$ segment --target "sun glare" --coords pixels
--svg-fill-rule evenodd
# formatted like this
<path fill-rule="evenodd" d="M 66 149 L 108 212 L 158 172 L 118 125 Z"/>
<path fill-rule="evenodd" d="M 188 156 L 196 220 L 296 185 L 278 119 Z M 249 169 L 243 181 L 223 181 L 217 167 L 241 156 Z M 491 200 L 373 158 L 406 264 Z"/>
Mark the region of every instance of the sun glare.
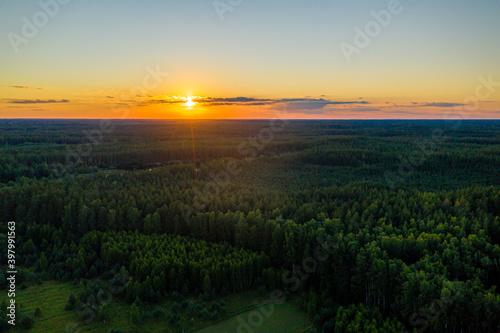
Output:
<path fill-rule="evenodd" d="M 187 102 L 184 104 L 188 107 L 193 107 L 196 103 L 192 101 L 193 97 L 187 97 Z"/>

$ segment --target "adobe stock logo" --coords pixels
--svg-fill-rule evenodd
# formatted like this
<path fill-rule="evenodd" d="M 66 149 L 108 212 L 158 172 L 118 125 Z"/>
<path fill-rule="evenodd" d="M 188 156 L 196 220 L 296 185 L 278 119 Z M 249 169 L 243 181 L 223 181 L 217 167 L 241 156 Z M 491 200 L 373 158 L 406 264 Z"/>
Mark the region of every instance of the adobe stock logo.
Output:
<path fill-rule="evenodd" d="M 399 0 L 390 0 L 387 6 L 387 9 L 383 9 L 379 11 L 371 11 L 371 15 L 373 19 L 365 24 L 364 29 L 361 29 L 358 25 L 354 29 L 355 35 L 354 35 L 352 44 L 345 42 L 340 43 L 340 48 L 348 63 L 352 63 L 352 56 L 355 54 L 360 54 L 362 50 L 369 46 L 372 40 L 378 36 L 379 36 L 383 28 L 387 28 L 390 24 L 394 16 L 400 14 L 403 10 L 403 6 Z"/>
<path fill-rule="evenodd" d="M 213 5 L 221 21 L 225 21 L 225 16 L 224 16 L 227 11 L 231 12 L 243 2 L 243 0 L 224 0 L 226 1 L 219 0 L 215 0 L 214 2 L 213 0 Z"/>
<path fill-rule="evenodd" d="M 68 4 L 71 0 L 40 0 L 38 3 L 41 9 L 34 14 L 30 21 L 25 15 L 21 20 L 23 24 L 20 35 L 13 32 L 8 32 L 7 37 L 15 53 L 19 54 L 19 46 L 22 44 L 26 44 L 38 35 L 40 29 L 47 25 L 51 18 L 53 18 L 60 12 L 60 6 Z"/>

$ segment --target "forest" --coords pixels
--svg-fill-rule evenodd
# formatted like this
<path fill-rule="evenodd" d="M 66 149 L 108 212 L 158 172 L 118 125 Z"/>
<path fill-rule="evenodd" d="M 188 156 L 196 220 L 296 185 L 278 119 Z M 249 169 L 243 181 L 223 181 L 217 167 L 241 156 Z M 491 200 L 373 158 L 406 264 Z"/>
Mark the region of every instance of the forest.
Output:
<path fill-rule="evenodd" d="M 80 286 L 81 293 L 65 295 L 67 311 L 79 312 L 82 323 L 90 318 L 104 318 L 108 305 L 101 285 L 115 279 L 122 285 L 113 294 L 129 305 L 130 326 L 109 330 L 145 332 L 140 323 L 161 318 L 167 323 L 164 332 L 190 332 L 200 317 L 215 322 L 228 314 L 222 297 L 257 289 L 269 302 L 293 304 L 314 323 L 307 332 L 500 332 L 500 121 L 405 121 L 391 120 L 357 121 L 288 121 L 276 127 L 269 120 L 113 121 L 106 127 L 98 120 L 0 120 L 0 288 L 5 295 L 7 288 L 7 222 L 16 221 L 18 283 L 70 282 Z M 37 333 L 37 315 L 19 309 L 21 325 Z M 174 303 L 167 311 L 158 305 L 167 298 Z M 0 331 L 12 330 L 2 314 Z"/>

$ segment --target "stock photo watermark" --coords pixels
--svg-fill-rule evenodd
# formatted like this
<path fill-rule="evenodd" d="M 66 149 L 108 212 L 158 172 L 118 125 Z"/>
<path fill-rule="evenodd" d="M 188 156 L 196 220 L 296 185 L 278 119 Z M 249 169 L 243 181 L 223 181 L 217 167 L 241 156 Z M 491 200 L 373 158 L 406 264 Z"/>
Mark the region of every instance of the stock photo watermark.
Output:
<path fill-rule="evenodd" d="M 180 207 L 181 213 L 186 223 L 190 224 L 190 217 L 194 214 L 203 211 L 211 200 L 219 195 L 222 190 L 231 183 L 231 178 L 240 175 L 243 170 L 240 161 L 234 159 L 227 162 L 225 169 L 217 174 L 210 173 L 211 180 L 205 184 L 202 191 L 196 188 L 194 189 L 195 195 L 192 206 L 188 207 L 182 203 Z M 276 117 L 270 120 L 269 126 L 262 128 L 256 136 L 252 136 L 240 143 L 238 147 L 239 154 L 244 158 L 255 159 L 274 139 L 276 134 L 282 132 L 290 122 L 287 112 L 284 110 L 281 112 L 275 111 Z M 278 120 L 282 125 L 277 125 Z"/>
<path fill-rule="evenodd" d="M 433 300 L 428 308 L 423 307 L 409 317 L 409 322 L 412 327 L 417 328 L 417 331 L 420 333 L 424 332 L 429 326 L 433 324 L 444 311 L 446 306 L 452 304 L 455 299 L 452 295 L 451 297 L 446 297 L 443 299 L 437 299 Z M 404 333 L 410 333 L 409 331 Z"/>
<path fill-rule="evenodd" d="M 7 225 L 7 272 L 6 270 L 7 278 L 6 276 L 7 284 L 7 295 L 9 299 L 7 309 L 8 324 L 14 326 L 16 325 L 16 277 L 17 273 L 16 264 L 16 222 L 10 221 Z"/>
<path fill-rule="evenodd" d="M 41 29 L 42 29 L 54 18 L 59 14 L 61 7 L 67 4 L 73 0 L 42 0 L 38 2 L 40 9 L 29 18 L 25 16 L 21 18 L 22 26 L 19 33 L 9 32 L 7 36 L 13 50 L 17 55 L 20 51 L 19 47 L 23 44 L 26 44 L 38 35 Z"/>
<path fill-rule="evenodd" d="M 72 171 L 83 163 L 83 159 L 89 156 L 92 152 L 94 146 L 98 146 L 103 142 L 105 134 L 110 134 L 116 129 L 112 119 L 100 119 L 98 128 L 93 130 L 83 130 L 82 133 L 86 138 L 74 149 L 69 146 L 66 147 L 66 157 L 65 164 L 60 163 L 56 163 L 52 165 L 54 171 L 56 176 L 60 177 Z M 156 88 L 169 76 L 169 72 L 162 72 L 158 64 L 154 70 L 150 65 L 145 69 L 148 74 L 145 75 L 141 84 L 128 91 L 120 97 L 119 101 L 112 104 L 112 111 L 121 115 L 117 118 L 121 120 L 129 118 L 130 108 L 136 105 L 135 98 L 140 95 L 146 95 L 148 91 Z"/>
<path fill-rule="evenodd" d="M 407 158 L 399 156 L 400 162 L 397 173 L 388 170 L 385 174 L 386 181 L 391 189 L 395 189 L 396 185 L 403 182 L 416 172 L 417 168 L 421 166 L 427 161 L 429 157 L 437 152 L 438 147 L 446 138 L 444 129 L 435 129 L 432 133 L 431 139 L 415 142 L 418 148 L 412 151 Z M 478 77 L 479 84 L 475 88 L 474 94 L 465 98 L 462 105 L 454 111 L 450 111 L 443 114 L 443 119 L 447 122 L 455 122 L 451 129 L 456 130 L 461 126 L 463 120 L 470 118 L 471 113 L 478 110 L 481 102 L 485 102 L 495 92 L 497 87 L 500 87 L 500 82 L 494 81 L 492 73 L 486 77 L 482 76 Z"/>
<path fill-rule="evenodd" d="M 352 42 L 342 42 L 339 46 L 347 62 L 351 64 L 354 54 L 358 55 L 367 47 L 371 44 L 372 40 L 379 36 L 383 30 L 389 26 L 393 20 L 394 17 L 402 13 L 404 9 L 403 4 L 398 0 L 390 0 L 386 8 L 378 11 L 373 10 L 370 14 L 373 19 L 366 23 L 362 28 L 357 25 L 354 29 L 354 36 Z"/>
<path fill-rule="evenodd" d="M 239 6 L 244 1 L 242 0 L 216 0 L 212 3 L 214 7 L 214 8 L 218 15 L 220 20 L 223 21 L 225 20 L 225 14 L 228 12 L 233 12 L 235 8 Z"/>
<path fill-rule="evenodd" d="M 275 304 L 282 304 L 286 302 L 286 292 L 296 292 L 304 282 L 308 280 L 312 274 L 316 272 L 319 267 L 320 263 L 325 261 L 332 255 L 334 255 L 334 249 L 339 247 L 337 244 L 331 244 L 325 241 L 322 237 L 317 237 L 318 244 L 314 250 L 313 255 L 303 259 L 300 265 L 293 265 L 292 269 L 285 271 L 282 275 L 282 283 L 286 286 L 286 290 L 277 289 L 273 290 L 269 295 L 268 299 L 263 302 L 254 301 L 255 309 L 248 313 L 246 321 L 240 314 L 237 318 L 239 324 L 237 328 L 236 332 L 243 333 L 243 329 L 248 333 L 253 333 L 264 324 L 266 318 L 271 317 L 275 309 Z M 264 306 L 269 304 L 269 309 L 265 311 Z"/>
<path fill-rule="evenodd" d="M 96 296 L 92 295 L 87 296 L 77 307 L 77 313 L 80 318 L 85 324 L 89 324 L 97 318 L 100 309 L 104 306 L 109 306 L 113 299 L 113 295 L 117 295 L 123 292 L 130 277 L 127 272 L 116 272 L 116 270 L 112 270 L 113 278 L 108 281 L 107 285 L 99 289 Z M 80 333 L 79 323 L 75 322 L 70 322 L 65 325 L 65 333 Z"/>

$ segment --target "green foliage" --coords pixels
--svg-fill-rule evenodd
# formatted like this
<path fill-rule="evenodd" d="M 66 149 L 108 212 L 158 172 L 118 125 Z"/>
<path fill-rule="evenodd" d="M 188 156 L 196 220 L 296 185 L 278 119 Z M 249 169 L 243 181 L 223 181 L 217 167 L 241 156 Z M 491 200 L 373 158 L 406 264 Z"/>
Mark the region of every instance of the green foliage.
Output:
<path fill-rule="evenodd" d="M 109 319 L 109 306 L 108 304 L 104 304 L 100 306 L 98 311 L 97 314 L 97 319 L 101 321 L 105 321 L 105 320 Z"/>
<path fill-rule="evenodd" d="M 40 256 L 39 265 L 40 270 L 43 271 L 47 268 L 47 259 L 45 255 L 45 252 L 42 252 Z"/>
<path fill-rule="evenodd" d="M 129 315 L 129 321 L 131 325 L 136 326 L 140 324 L 141 318 L 139 309 L 135 303 L 133 303 L 130 307 L 128 315 Z"/>
<path fill-rule="evenodd" d="M 69 311 L 70 310 L 74 310 L 76 308 L 77 302 L 75 295 L 72 292 L 70 296 L 65 307 L 65 310 Z"/>
<path fill-rule="evenodd" d="M 365 332 L 368 333 L 377 332 L 400 333 L 404 331 L 404 326 L 399 322 L 395 320 L 391 320 L 387 318 L 384 320 L 377 308 L 370 308 L 362 304 L 358 305 L 352 305 L 347 308 L 339 307 L 334 323 L 334 328 L 333 332 L 338 333 L 361 333 Z M 327 324 L 330 328 L 333 324 Z"/>
<path fill-rule="evenodd" d="M 208 320 L 224 315 L 225 308 L 214 304 L 198 306 L 185 298 L 199 294 L 203 301 L 217 295 L 257 288 L 295 292 L 300 306 L 324 332 L 392 330 L 404 323 L 406 328 L 436 332 L 499 331 L 500 303 L 498 291 L 500 251 L 500 145 L 498 121 L 463 122 L 457 130 L 440 121 L 294 122 L 262 150 L 251 148 L 254 159 L 237 149 L 242 142 L 265 125 L 261 122 L 198 122 L 192 130 L 184 123 L 146 123 L 140 126 L 121 126 L 88 156 L 82 156 L 81 164 L 55 171 L 51 163 L 64 163 L 67 149 L 78 144 L 82 130 L 91 129 L 91 122 L 59 122 L 9 120 L 0 123 L 1 134 L 0 159 L 0 218 L 5 221 L 17 221 L 19 264 L 41 269 L 45 276 L 64 281 L 79 281 L 86 287 L 78 299 L 84 304 L 99 297 L 99 292 L 111 288 L 105 283 L 87 282 L 114 268 L 121 273 L 115 292 L 142 309 L 170 295 L 175 304 L 166 318 L 180 330 L 190 326 L 187 317 L 200 316 Z M 240 172 L 223 183 L 229 163 L 233 161 Z M 143 311 L 150 318 L 164 316 L 158 308 Z M 66 309 L 75 309 L 78 300 L 71 294 Z M 107 312 L 97 302 L 90 310 Z M 446 136 L 432 139 L 439 130 L 446 130 Z M 5 287 L 5 274 L 0 272 L 0 285 Z M 193 161 L 192 138 L 196 138 L 195 157 Z M 0 262 L 6 262 L 5 251 L 0 251 Z"/>
<path fill-rule="evenodd" d="M 23 315 L 20 320 L 19 322 L 19 326 L 24 329 L 27 330 L 31 329 L 34 325 L 35 322 L 33 317 L 28 315 Z"/>
<path fill-rule="evenodd" d="M 203 281 L 203 291 L 205 294 L 209 294 L 210 293 L 212 289 L 212 285 L 211 280 L 209 275 L 205 275 L 205 277 Z"/>
<path fill-rule="evenodd" d="M 8 304 L 4 299 L 1 304 L 0 315 L 1 313 L 0 320 L 0 331 L 5 331 L 12 327 L 10 326 L 12 325 L 8 324 L 8 320 L 7 313 L 8 315 L 7 308 Z"/>
<path fill-rule="evenodd" d="M 205 307 L 201 310 L 200 315 L 203 319 L 208 319 L 210 316 L 210 314 L 207 308 Z"/>
<path fill-rule="evenodd" d="M 123 329 L 121 328 L 116 328 L 109 330 L 108 333 L 123 333 Z"/>

